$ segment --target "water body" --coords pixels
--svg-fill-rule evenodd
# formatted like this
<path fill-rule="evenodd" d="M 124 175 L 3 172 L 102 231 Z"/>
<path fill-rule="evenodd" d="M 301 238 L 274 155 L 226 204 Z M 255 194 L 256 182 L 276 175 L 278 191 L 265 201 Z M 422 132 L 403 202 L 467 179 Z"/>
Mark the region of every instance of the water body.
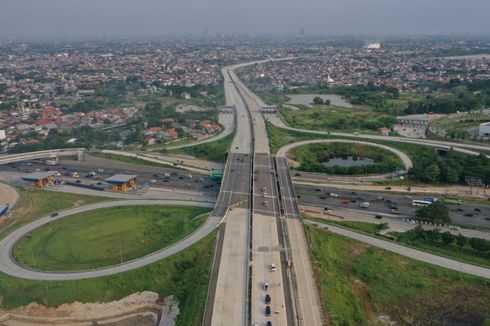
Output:
<path fill-rule="evenodd" d="M 331 105 L 349 108 L 352 108 L 353 106 L 339 95 L 329 94 L 296 94 L 294 95 L 287 95 L 291 99 L 286 103 L 293 105 L 303 105 L 308 106 L 312 104 L 313 98 L 319 96 L 324 100 L 328 100 L 327 99 L 331 101 Z"/>
<path fill-rule="evenodd" d="M 346 157 L 335 157 L 331 158 L 327 161 L 320 163 L 323 165 L 327 167 L 339 166 L 342 167 L 363 166 L 373 164 L 376 162 L 373 159 L 365 157 L 358 157 L 348 156 Z"/>

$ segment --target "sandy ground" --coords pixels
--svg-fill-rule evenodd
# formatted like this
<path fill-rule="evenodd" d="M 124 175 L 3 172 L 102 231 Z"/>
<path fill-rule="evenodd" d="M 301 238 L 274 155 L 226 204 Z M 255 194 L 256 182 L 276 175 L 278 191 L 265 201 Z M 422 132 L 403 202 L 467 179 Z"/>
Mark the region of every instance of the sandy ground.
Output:
<path fill-rule="evenodd" d="M 51 325 L 55 324 L 60 325 L 93 325 L 95 320 L 100 325 L 157 325 L 160 313 L 163 309 L 168 316 L 164 316 L 171 323 L 177 315 L 173 313 L 169 311 L 178 312 L 178 308 L 175 308 L 176 302 L 172 297 L 160 301 L 158 293 L 146 291 L 132 294 L 120 300 L 106 303 L 87 303 L 75 302 L 68 304 L 64 304 L 56 308 L 47 307 L 36 303 L 32 303 L 26 306 L 18 308 L 6 310 L 0 310 L 0 325 L 18 326 L 31 325 Z"/>

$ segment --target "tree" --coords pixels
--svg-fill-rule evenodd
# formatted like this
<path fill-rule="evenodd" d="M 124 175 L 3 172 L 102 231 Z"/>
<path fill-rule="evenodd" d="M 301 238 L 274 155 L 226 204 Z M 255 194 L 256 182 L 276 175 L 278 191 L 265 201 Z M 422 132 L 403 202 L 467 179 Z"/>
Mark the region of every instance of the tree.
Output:
<path fill-rule="evenodd" d="M 324 102 L 325 105 L 331 105 L 331 100 L 330 99 L 326 99 Z"/>
<path fill-rule="evenodd" d="M 484 251 L 488 250 L 488 245 L 487 241 L 481 238 L 471 238 L 469 242 L 469 243 L 473 249 L 480 251 Z"/>
<path fill-rule="evenodd" d="M 466 237 L 465 237 L 459 233 L 456 239 L 456 243 L 459 247 L 463 248 L 467 241 Z"/>
<path fill-rule="evenodd" d="M 324 104 L 324 102 L 322 98 L 318 96 L 315 96 L 313 99 L 313 104 L 320 105 L 320 104 Z"/>
<path fill-rule="evenodd" d="M 416 216 L 420 219 L 427 220 L 433 222 L 450 222 L 449 211 L 447 207 L 444 203 L 438 201 L 433 203 L 429 205 L 418 208 L 416 212 Z"/>
<path fill-rule="evenodd" d="M 434 182 L 439 180 L 440 172 L 440 170 L 437 164 L 434 163 L 434 164 L 429 165 L 424 171 L 424 175 L 423 177 L 425 181 L 430 182 Z"/>
<path fill-rule="evenodd" d="M 442 240 L 445 245 L 449 245 L 454 241 L 455 237 L 451 232 L 447 231 L 443 233 L 442 234 Z"/>
<path fill-rule="evenodd" d="M 431 229 L 426 231 L 427 237 L 428 240 L 433 243 L 438 241 L 440 237 L 440 229 L 436 229 Z"/>

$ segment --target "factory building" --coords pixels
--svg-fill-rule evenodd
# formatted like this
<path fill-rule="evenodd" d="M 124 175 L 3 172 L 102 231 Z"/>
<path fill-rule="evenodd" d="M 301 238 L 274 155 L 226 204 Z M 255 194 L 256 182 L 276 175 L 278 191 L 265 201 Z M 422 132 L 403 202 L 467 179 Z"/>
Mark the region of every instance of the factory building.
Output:
<path fill-rule="evenodd" d="M 490 137 L 490 122 L 486 122 L 479 125 L 479 136 L 482 137 Z"/>

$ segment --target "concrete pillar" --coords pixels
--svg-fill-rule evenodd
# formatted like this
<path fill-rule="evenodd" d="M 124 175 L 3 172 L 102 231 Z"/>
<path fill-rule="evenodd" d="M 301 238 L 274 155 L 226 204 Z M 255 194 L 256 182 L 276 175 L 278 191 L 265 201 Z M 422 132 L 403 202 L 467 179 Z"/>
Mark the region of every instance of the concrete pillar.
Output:
<path fill-rule="evenodd" d="M 84 152 L 83 150 L 79 150 L 77 154 L 77 157 L 78 161 L 83 161 L 84 159 Z"/>

